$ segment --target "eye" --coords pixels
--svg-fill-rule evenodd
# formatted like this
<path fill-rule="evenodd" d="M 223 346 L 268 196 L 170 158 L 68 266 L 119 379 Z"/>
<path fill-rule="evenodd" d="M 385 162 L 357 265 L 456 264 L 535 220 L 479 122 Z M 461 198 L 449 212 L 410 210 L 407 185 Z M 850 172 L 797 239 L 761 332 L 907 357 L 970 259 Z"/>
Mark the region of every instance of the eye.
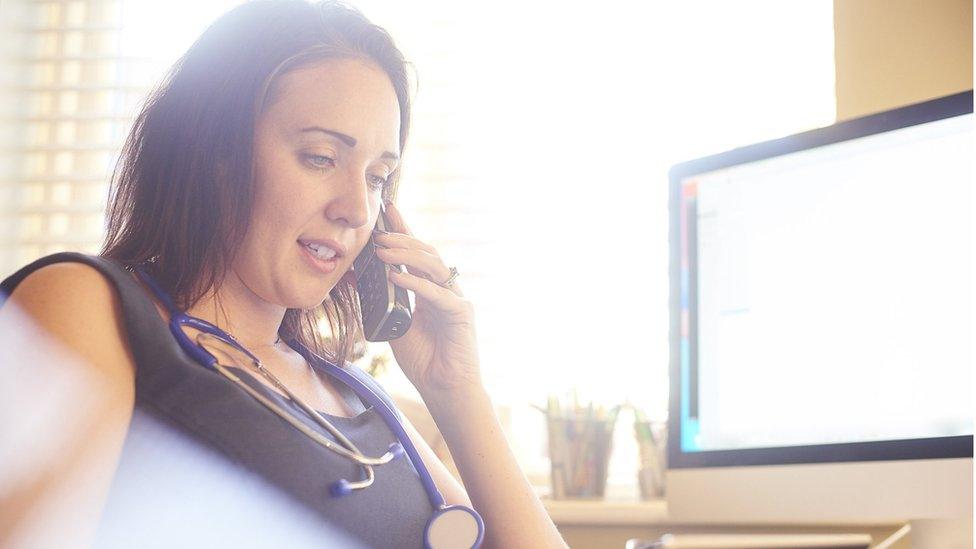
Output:
<path fill-rule="evenodd" d="M 320 155 L 315 155 L 307 154 L 309 155 L 304 155 L 308 163 L 315 169 L 322 171 L 335 166 L 335 160 L 331 157 Z"/>
<path fill-rule="evenodd" d="M 383 177 L 372 175 L 368 175 L 367 178 L 369 182 L 370 186 L 372 190 L 382 190 L 389 184 L 391 176 Z"/>

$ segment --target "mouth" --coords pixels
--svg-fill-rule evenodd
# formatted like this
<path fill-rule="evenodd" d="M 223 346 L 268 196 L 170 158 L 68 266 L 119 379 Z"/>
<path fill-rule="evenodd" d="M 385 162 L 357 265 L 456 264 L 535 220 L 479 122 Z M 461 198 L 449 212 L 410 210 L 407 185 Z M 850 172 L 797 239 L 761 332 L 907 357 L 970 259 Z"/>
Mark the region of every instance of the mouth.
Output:
<path fill-rule="evenodd" d="M 313 240 L 306 240 L 300 239 L 296 242 L 300 247 L 303 253 L 313 267 L 324 273 L 330 273 L 335 269 L 339 260 L 345 255 L 345 247 L 335 241 Z"/>

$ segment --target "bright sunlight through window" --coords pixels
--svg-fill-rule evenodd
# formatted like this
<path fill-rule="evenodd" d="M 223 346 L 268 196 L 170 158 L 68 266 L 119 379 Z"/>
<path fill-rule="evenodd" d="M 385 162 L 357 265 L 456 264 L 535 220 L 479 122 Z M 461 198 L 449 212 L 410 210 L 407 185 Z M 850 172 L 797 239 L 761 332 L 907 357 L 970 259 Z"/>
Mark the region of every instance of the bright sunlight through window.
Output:
<path fill-rule="evenodd" d="M 475 302 L 484 376 L 497 404 L 506 409 L 514 447 L 532 479 L 546 477 L 543 416 L 528 404 L 543 405 L 548 394 L 577 390 L 581 398 L 611 406 L 629 401 L 660 421 L 667 415 L 668 364 L 667 171 L 676 162 L 833 123 L 835 110 L 832 3 L 820 1 L 648 2 L 553 3 L 504 1 L 478 2 L 364 0 L 353 3 L 376 23 L 387 28 L 417 71 L 417 90 L 412 133 L 406 149 L 399 202 L 417 236 L 436 246 L 449 265 L 457 265 L 466 294 Z M 152 60 L 128 71 L 129 85 L 150 87 L 216 17 L 239 2 L 197 0 L 165 2 L 122 2 L 119 54 Z M 619 439 L 609 482 L 633 483 L 637 451 Z M 92 223 L 84 242 L 71 241 L 59 249 L 99 243 L 102 230 Z M 391 373 L 385 383 L 392 390 L 409 390 L 406 381 Z M 135 116 L 136 106 L 120 107 L 119 116 Z"/>

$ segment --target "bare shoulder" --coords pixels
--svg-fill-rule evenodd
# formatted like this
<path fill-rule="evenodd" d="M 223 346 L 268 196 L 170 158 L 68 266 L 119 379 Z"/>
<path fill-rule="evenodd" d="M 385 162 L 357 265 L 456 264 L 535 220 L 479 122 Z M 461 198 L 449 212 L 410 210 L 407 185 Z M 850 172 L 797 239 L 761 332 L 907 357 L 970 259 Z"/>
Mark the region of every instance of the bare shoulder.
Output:
<path fill-rule="evenodd" d="M 123 446 L 134 408 L 135 371 L 122 320 L 120 299 L 112 282 L 94 267 L 78 262 L 61 262 L 41 267 L 23 279 L 0 309 L 0 337 L 14 344 L 0 364 L 17 378 L 19 386 L 32 388 L 35 393 L 18 401 L 17 407 L 22 416 L 35 418 L 30 436 L 22 435 L 24 451 L 29 453 L 28 473 L 14 479 L 9 507 L 19 511 L 8 519 L 6 531 L 0 532 L 0 546 L 6 546 L 4 536 L 13 531 L 12 539 L 25 540 L 24 547 L 87 546 L 94 535 Z M 7 426 L 0 417 L 0 432 Z M 58 524 L 64 527 L 51 529 L 50 524 Z"/>
<path fill-rule="evenodd" d="M 119 296 L 112 282 L 96 268 L 80 262 L 59 262 L 39 268 L 22 280 L 12 293 L 7 303 L 0 311 L 0 316 L 14 313 L 5 311 L 11 304 L 30 317 L 38 327 L 99 370 L 121 383 L 132 383 L 134 379 L 134 364 L 126 340 Z"/>

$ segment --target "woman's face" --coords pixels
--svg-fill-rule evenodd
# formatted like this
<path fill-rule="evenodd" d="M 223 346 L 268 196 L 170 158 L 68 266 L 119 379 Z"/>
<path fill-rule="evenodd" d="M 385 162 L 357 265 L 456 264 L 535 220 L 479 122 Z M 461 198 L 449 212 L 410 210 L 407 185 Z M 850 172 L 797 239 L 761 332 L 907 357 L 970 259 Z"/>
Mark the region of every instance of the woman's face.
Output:
<path fill-rule="evenodd" d="M 242 282 L 262 300 L 289 308 L 311 308 L 319 305 L 350 267 L 372 232 L 378 215 L 384 185 L 398 165 L 400 112 L 396 94 L 389 78 L 380 68 L 363 60 L 331 59 L 291 71 L 278 78 L 277 101 L 267 106 L 256 122 L 254 145 L 255 171 L 255 197 L 249 226 L 233 268 Z"/>

